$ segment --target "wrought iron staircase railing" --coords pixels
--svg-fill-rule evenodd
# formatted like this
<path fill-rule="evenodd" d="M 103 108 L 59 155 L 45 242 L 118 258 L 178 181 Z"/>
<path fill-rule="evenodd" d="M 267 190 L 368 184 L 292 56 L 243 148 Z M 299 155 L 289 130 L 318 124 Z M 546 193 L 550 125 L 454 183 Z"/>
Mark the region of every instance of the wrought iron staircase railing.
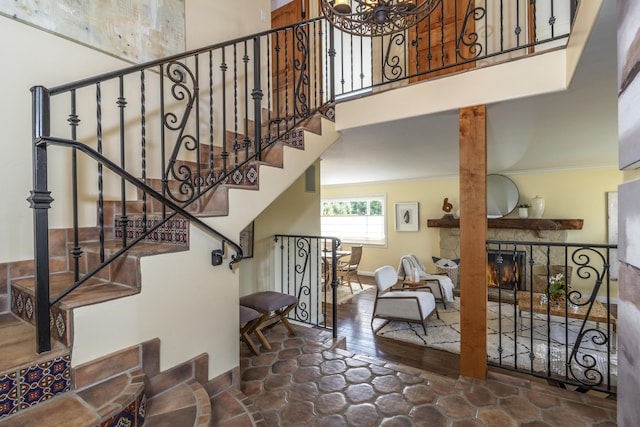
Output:
<path fill-rule="evenodd" d="M 29 199 L 34 212 L 36 312 L 38 352 L 50 350 L 49 311 L 51 307 L 179 214 L 222 242 L 222 255 L 227 244 L 237 253 L 231 257 L 230 266 L 242 259 L 241 246 L 204 223 L 197 216 L 218 215 L 221 210 L 215 194 L 222 184 L 251 185 L 256 183 L 259 164 L 279 140 L 288 138 L 296 128 L 329 103 L 319 61 L 324 22 L 317 20 L 231 41 L 53 88 L 33 87 L 34 188 Z M 71 218 L 74 242 L 70 252 L 74 283 L 56 296 L 49 295 L 49 215 Z M 99 261 L 84 271 L 78 261 L 84 252 L 79 230 L 83 224 L 92 224 L 95 213 L 87 213 L 86 205 L 97 205 L 99 237 Z M 69 194 L 69 206 L 52 210 L 53 194 Z M 140 217 L 144 229 L 130 239 L 128 231 L 133 219 Z M 55 161 L 48 160 L 50 147 L 64 147 L 70 158 L 58 153 Z M 119 239 L 118 250 L 106 255 L 105 242 Z"/>
<path fill-rule="evenodd" d="M 279 140 L 287 137 L 300 124 L 335 101 L 336 97 L 356 95 L 387 84 L 412 81 L 485 64 L 495 57 L 509 59 L 527 55 L 569 35 L 569 20 L 559 26 L 556 15 L 574 16 L 576 0 L 517 1 L 515 7 L 467 0 L 457 0 L 452 10 L 449 2 L 441 2 L 439 11 L 416 28 L 388 37 L 375 39 L 347 36 L 332 28 L 321 18 L 256 34 L 52 88 L 33 87 L 33 152 L 34 186 L 29 198 L 34 216 L 36 307 L 39 352 L 49 350 L 49 307 L 82 284 L 87 276 L 104 268 L 113 259 L 104 257 L 104 243 L 119 232 L 121 240 L 119 255 L 177 215 L 182 215 L 219 239 L 235 248 L 235 263 L 243 257 L 237 244 L 196 219 L 196 215 L 217 215 L 215 195 L 221 184 L 252 185 L 257 180 L 257 165 Z M 58 223 L 72 223 L 74 244 L 70 251 L 76 283 L 52 301 L 49 295 L 48 236 L 50 211 Z M 101 260 L 89 271 L 81 271 L 77 261 L 83 254 L 78 230 L 81 225 L 96 222 L 85 206 L 97 204 Z M 126 228 L 137 215 L 144 225 L 151 214 L 159 220 L 129 242 Z M 106 202 L 118 198 L 117 218 L 105 216 Z M 48 161 L 48 146 L 70 149 L 67 155 L 56 153 L 55 162 Z M 67 207 L 52 209 L 52 193 L 64 195 L 58 200 L 70 199 Z M 97 162 L 96 171 L 91 175 L 88 157 Z M 448 34 L 456 34 L 452 45 Z"/>

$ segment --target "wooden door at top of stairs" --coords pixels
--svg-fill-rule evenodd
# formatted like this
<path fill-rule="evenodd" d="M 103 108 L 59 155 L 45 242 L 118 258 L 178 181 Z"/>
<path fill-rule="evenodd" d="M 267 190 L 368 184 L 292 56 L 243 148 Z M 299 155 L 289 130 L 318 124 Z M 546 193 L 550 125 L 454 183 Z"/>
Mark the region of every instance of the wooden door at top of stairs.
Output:
<path fill-rule="evenodd" d="M 443 0 L 435 10 L 415 27 L 411 29 L 409 35 L 411 41 L 409 50 L 410 54 L 409 69 L 411 75 L 424 72 L 429 72 L 410 79 L 412 83 L 439 76 L 475 67 L 475 63 L 471 62 L 455 66 L 451 65 L 470 57 L 470 47 L 460 42 L 460 35 L 467 35 L 475 32 L 475 21 L 471 19 L 465 20 L 465 16 L 473 11 L 475 0 Z M 460 50 L 458 55 L 458 45 Z M 437 70 L 432 72 L 428 70 Z"/>
<path fill-rule="evenodd" d="M 427 73 L 411 78 L 409 82 L 415 82 L 476 67 L 474 60 L 457 66 L 451 66 L 457 62 L 462 62 L 473 57 L 473 47 L 470 43 L 476 30 L 475 20 L 471 16 L 475 12 L 476 0 L 442 0 L 440 4 L 431 15 L 422 21 L 409 32 L 410 45 L 409 52 L 410 56 L 409 65 L 410 75 L 425 72 Z M 535 2 L 527 2 L 526 14 L 527 18 L 527 42 L 532 45 L 528 48 L 528 53 L 535 53 L 535 31 Z M 438 71 L 427 72 L 432 69 L 436 69 Z M 487 46 L 482 47 L 486 53 Z"/>
<path fill-rule="evenodd" d="M 281 117 L 288 117 L 294 112 L 295 94 L 291 88 L 295 87 L 295 80 L 300 77 L 301 70 L 296 69 L 296 60 L 301 64 L 307 64 L 302 52 L 296 48 L 296 37 L 293 31 L 274 33 L 272 40 L 271 54 L 272 58 L 273 100 L 273 107 Z M 271 28 L 273 29 L 291 25 L 308 20 L 309 0 L 293 0 L 271 12 Z"/>

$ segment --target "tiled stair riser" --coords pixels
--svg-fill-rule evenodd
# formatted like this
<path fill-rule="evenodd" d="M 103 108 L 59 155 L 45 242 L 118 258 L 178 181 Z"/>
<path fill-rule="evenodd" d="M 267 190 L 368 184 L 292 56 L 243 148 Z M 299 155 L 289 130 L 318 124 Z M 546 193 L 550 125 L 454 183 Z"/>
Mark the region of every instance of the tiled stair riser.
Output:
<path fill-rule="evenodd" d="M 5 374 L 0 377 L 0 419 L 7 416 L 29 408 L 37 404 L 47 400 L 71 389 L 70 355 L 63 355 L 52 360 L 31 366 L 27 366 Z"/>
<path fill-rule="evenodd" d="M 168 221 L 150 234 L 143 240 L 150 242 L 176 244 L 186 246 L 189 241 L 189 225 L 188 221 L 182 218 L 175 218 Z M 126 233 L 128 241 L 138 238 L 147 230 L 158 224 L 162 219 L 156 215 L 147 217 L 146 224 L 142 216 L 134 216 L 129 218 L 126 225 Z M 117 219 L 115 227 L 115 239 L 122 239 L 122 234 L 121 221 Z"/>
<path fill-rule="evenodd" d="M 110 418 L 102 422 L 95 427 L 120 427 L 124 426 L 133 427 L 142 427 L 144 423 L 146 412 L 146 397 L 142 392 L 135 400 L 125 407 L 123 411 L 117 415 Z"/>
<path fill-rule="evenodd" d="M 69 325 L 70 319 L 70 314 L 69 310 L 62 310 L 57 303 L 50 310 L 50 335 L 52 339 L 60 342 L 66 346 L 71 346 L 71 338 Z M 34 314 L 35 306 L 34 295 L 14 286 L 11 292 L 11 311 L 17 316 L 35 326 L 35 318 Z"/>

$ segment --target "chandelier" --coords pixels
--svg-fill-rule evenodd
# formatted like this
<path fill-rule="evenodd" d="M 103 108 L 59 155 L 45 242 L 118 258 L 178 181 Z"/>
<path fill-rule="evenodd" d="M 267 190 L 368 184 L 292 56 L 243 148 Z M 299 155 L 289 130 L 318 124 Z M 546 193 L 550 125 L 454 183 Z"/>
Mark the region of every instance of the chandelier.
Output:
<path fill-rule="evenodd" d="M 443 0 L 322 0 L 322 10 L 324 15 L 332 25 L 342 31 L 359 36 L 383 36 L 402 31 L 416 24 L 431 14 L 436 7 Z"/>

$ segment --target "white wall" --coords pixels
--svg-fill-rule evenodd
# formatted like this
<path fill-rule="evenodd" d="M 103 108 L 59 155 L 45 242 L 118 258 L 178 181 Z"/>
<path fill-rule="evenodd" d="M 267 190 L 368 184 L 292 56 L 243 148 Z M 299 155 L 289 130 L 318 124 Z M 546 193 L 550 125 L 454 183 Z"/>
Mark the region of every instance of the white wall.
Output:
<path fill-rule="evenodd" d="M 319 187 L 320 161 L 314 163 L 316 178 L 316 192 L 309 192 L 305 191 L 305 174 L 301 176 L 255 219 L 255 257 L 243 263 L 240 278 L 240 294 L 245 295 L 257 291 L 274 289 L 274 279 L 276 274 L 274 262 L 274 250 L 277 246 L 274 242 L 274 234 L 307 235 L 320 236 L 320 191 Z"/>

